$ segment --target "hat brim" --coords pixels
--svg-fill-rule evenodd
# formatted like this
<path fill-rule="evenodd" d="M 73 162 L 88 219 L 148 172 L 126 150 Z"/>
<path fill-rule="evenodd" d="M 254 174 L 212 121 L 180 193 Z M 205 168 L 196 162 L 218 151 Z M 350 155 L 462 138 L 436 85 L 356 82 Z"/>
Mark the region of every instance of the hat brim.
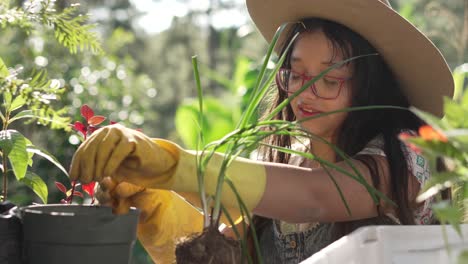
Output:
<path fill-rule="evenodd" d="M 411 105 L 440 117 L 443 115 L 443 95 L 452 98 L 454 87 L 454 81 L 450 70 L 442 54 L 428 38 L 409 22 L 388 6 L 376 0 L 253 0 L 246 0 L 248 11 L 257 28 L 266 40 L 270 43 L 278 27 L 285 22 L 296 22 L 304 18 L 315 17 L 330 20 L 344 25 L 358 33 L 370 42 L 377 50 L 392 70 L 402 87 L 404 93 L 407 97 Z M 278 43 L 282 43 L 281 37 Z M 278 52 L 278 47 L 274 50 Z"/>

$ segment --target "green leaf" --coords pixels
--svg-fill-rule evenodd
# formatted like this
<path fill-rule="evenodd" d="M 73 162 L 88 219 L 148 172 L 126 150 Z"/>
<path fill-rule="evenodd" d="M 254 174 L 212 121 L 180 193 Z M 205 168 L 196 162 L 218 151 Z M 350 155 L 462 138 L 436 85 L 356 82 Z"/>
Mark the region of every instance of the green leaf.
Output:
<path fill-rule="evenodd" d="M 10 119 L 10 123 L 20 119 L 27 118 L 38 118 L 39 116 L 34 114 L 34 111 L 32 110 L 23 110 L 18 113 L 13 117 Z"/>
<path fill-rule="evenodd" d="M 15 175 L 18 180 L 22 179 L 26 173 L 29 158 L 26 149 L 27 140 L 22 134 L 15 130 L 5 130 L 0 132 L 0 147 L 3 151 L 4 155 L 7 155 L 10 162 L 12 166 L 13 171 Z"/>
<path fill-rule="evenodd" d="M 433 156 L 443 156 L 451 158 L 455 160 L 460 160 L 460 161 L 465 159 L 465 155 L 464 151 L 460 149 L 453 145 L 451 141 L 445 142 L 434 140 L 426 140 L 422 138 L 408 138 L 407 141 L 414 144 L 419 147 L 423 150 L 425 154 Z"/>
<path fill-rule="evenodd" d="M 444 131 L 444 133 L 447 137 L 449 142 L 455 147 L 465 154 L 468 153 L 468 129 L 452 129 L 454 130 L 450 130 Z"/>
<path fill-rule="evenodd" d="M 444 118 L 452 128 L 467 128 L 468 126 L 468 108 L 466 108 L 461 105 L 455 101 L 452 100 L 447 98 L 444 98 L 444 110 L 445 116 Z"/>
<path fill-rule="evenodd" d="M 34 73 L 29 83 L 32 86 L 43 86 L 44 82 L 47 82 L 47 73 L 45 70 L 41 70 L 39 71 Z"/>
<path fill-rule="evenodd" d="M 433 173 L 429 179 L 424 185 L 421 190 L 417 198 L 417 202 L 421 202 L 438 193 L 443 190 L 452 186 L 456 183 L 463 180 L 468 180 L 468 175 L 462 174 L 455 172 L 442 172 L 440 173 Z"/>
<path fill-rule="evenodd" d="M 6 119 L 2 112 L 0 110 L 0 118 L 3 123 L 7 122 L 6 121 Z"/>
<path fill-rule="evenodd" d="M 468 93 L 464 92 L 465 88 L 465 78 L 468 77 L 468 72 L 466 69 L 466 65 L 462 65 L 454 69 L 453 74 L 455 88 L 454 90 L 454 94 L 453 99 L 459 101 L 461 98 L 462 105 L 467 106 L 468 106 L 468 102 L 466 101 Z"/>
<path fill-rule="evenodd" d="M 468 92 L 464 92 L 463 96 L 462 94 L 461 105 L 463 105 L 464 107 L 468 107 Z M 467 91 L 468 91 L 468 82 L 466 86 L 464 89 Z M 468 77 L 468 74 L 467 75 Z"/>
<path fill-rule="evenodd" d="M 234 75 L 233 77 L 235 92 L 238 92 L 239 89 L 245 89 L 248 85 L 244 82 L 247 80 L 247 76 L 250 70 L 251 62 L 251 60 L 246 57 L 241 56 L 237 58 L 236 62 L 236 66 L 234 70 Z"/>
<path fill-rule="evenodd" d="M 432 208 L 433 209 L 436 216 L 443 224 L 446 223 L 450 223 L 460 236 L 462 236 L 460 225 L 460 222 L 463 216 L 463 212 L 461 212 L 458 208 L 453 206 L 447 201 L 442 201 L 433 205 Z"/>
<path fill-rule="evenodd" d="M 51 116 L 47 116 L 41 115 L 41 114 L 40 110 L 23 110 L 10 119 L 10 123 L 20 119 L 30 118 L 31 119 L 36 119 L 42 123 L 50 125 L 52 129 L 65 129 L 65 130 L 69 129 L 70 119 L 69 117 L 63 117 L 62 118 L 61 113 L 55 113 Z"/>
<path fill-rule="evenodd" d="M 9 71 L 7 67 L 4 63 L 2 59 L 0 57 L 0 79 L 3 79 L 8 77 L 10 73 L 9 72 Z"/>
<path fill-rule="evenodd" d="M 10 109 L 10 107 L 12 100 L 12 95 L 10 91 L 6 90 L 7 91 L 3 91 L 4 107 L 6 109 Z"/>
<path fill-rule="evenodd" d="M 10 106 L 10 111 L 14 111 L 23 106 L 26 102 L 26 98 L 22 97 L 24 96 L 18 95 L 13 101 Z"/>
<path fill-rule="evenodd" d="M 63 172 L 64 172 L 64 174 L 68 176 L 68 172 L 54 156 L 45 150 L 39 147 L 32 145 L 28 145 L 27 147 L 27 151 L 30 153 L 36 154 L 46 159 L 52 163 Z"/>
<path fill-rule="evenodd" d="M 20 180 L 18 180 L 33 190 L 39 197 L 43 202 L 45 204 L 47 203 L 48 191 L 47 185 L 45 183 L 42 179 L 42 178 L 35 174 L 35 173 L 28 171 L 25 176 L 25 177 Z"/>
<path fill-rule="evenodd" d="M 281 56 L 279 61 L 275 67 L 275 71 L 274 71 L 264 80 L 268 65 L 275 46 L 281 34 L 286 27 L 288 23 L 283 23 L 277 30 L 269 46 L 261 68 L 259 72 L 251 95 L 249 99 L 249 103 L 246 108 L 242 115 L 237 128 L 244 128 L 252 118 L 265 94 L 267 93 L 268 88 L 272 82 L 276 72 L 279 68 L 285 58 L 285 53 Z M 285 50 L 288 50 L 291 45 L 290 42 Z M 298 36 L 296 34 L 294 38 Z"/>
<path fill-rule="evenodd" d="M 4 131 L 0 131 L 0 148 L 2 151 L 3 155 L 9 155 L 9 154 L 13 148 L 13 144 L 14 144 L 10 131 L 12 130 L 2 130 Z"/>
<path fill-rule="evenodd" d="M 202 131 L 205 142 L 212 142 L 220 139 L 235 128 L 237 121 L 233 115 L 237 110 L 222 103 L 223 102 L 215 98 L 205 98 L 203 102 L 203 126 Z M 197 149 L 197 144 L 200 128 L 198 120 L 199 109 L 198 102 L 194 100 L 185 102 L 177 109 L 175 121 L 177 131 L 186 147 L 193 149 Z M 224 151 L 223 147 L 220 151 Z"/>
<path fill-rule="evenodd" d="M 414 23 L 413 19 L 414 13 L 414 4 L 412 3 L 402 3 L 399 11 L 398 12 L 399 14 L 408 20 Z"/>
<path fill-rule="evenodd" d="M 221 85 L 221 87 L 231 90 L 233 90 L 236 88 L 235 87 L 231 80 L 223 75 L 207 67 L 201 66 L 200 69 L 203 74 L 204 77 L 209 79 L 215 81 Z"/>
<path fill-rule="evenodd" d="M 460 264 L 468 264 L 468 250 L 463 250 L 458 257 L 457 263 Z"/>

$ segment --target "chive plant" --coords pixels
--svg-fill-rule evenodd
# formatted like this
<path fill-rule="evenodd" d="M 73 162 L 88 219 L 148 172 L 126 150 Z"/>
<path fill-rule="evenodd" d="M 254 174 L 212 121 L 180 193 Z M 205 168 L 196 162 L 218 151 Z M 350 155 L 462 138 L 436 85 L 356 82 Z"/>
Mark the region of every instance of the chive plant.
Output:
<path fill-rule="evenodd" d="M 360 183 L 365 187 L 376 204 L 382 199 L 389 203 L 394 204 L 391 200 L 367 183 L 346 154 L 329 142 L 301 128 L 300 123 L 314 118 L 345 111 L 360 111 L 379 108 L 388 108 L 405 109 L 400 107 L 384 106 L 354 107 L 321 114 L 301 120 L 292 121 L 274 120 L 274 116 L 290 103 L 290 101 L 330 71 L 351 61 L 366 56 L 371 56 L 376 54 L 358 56 L 336 63 L 315 77 L 308 81 L 297 91 L 277 107 L 263 121 L 253 121 L 256 110 L 267 93 L 275 78 L 276 74 L 286 58 L 285 53 L 281 56 L 272 71 L 267 72 L 267 66 L 272 56 L 274 48 L 287 24 L 283 24 L 278 29 L 269 46 L 246 110 L 243 114 L 235 129 L 220 140 L 205 144 L 201 128 L 198 138 L 198 144 L 204 146 L 197 157 L 197 170 L 198 184 L 203 215 L 204 215 L 204 228 L 217 227 L 222 213 L 224 214 L 232 226 L 235 234 L 240 241 L 242 250 L 249 263 L 253 262 L 247 251 L 246 237 L 242 237 L 237 229 L 233 219 L 226 208 L 222 206 L 221 199 L 224 183 L 235 193 L 241 215 L 246 218 L 248 223 L 253 223 L 250 214 L 232 182 L 225 173 L 231 162 L 237 157 L 248 154 L 254 149 L 261 145 L 273 148 L 284 153 L 299 155 L 306 158 L 315 160 L 320 163 L 334 183 L 349 214 L 352 213 L 341 190 L 335 181 L 329 169 L 334 169 L 352 178 Z M 264 143 L 264 139 L 273 135 L 287 135 L 293 137 L 315 138 L 331 146 L 340 157 L 353 169 L 351 173 L 308 152 L 303 152 Z M 215 194 L 211 196 L 206 193 L 204 181 L 204 173 L 207 164 L 214 154 L 222 148 L 225 148 L 224 157 L 218 176 Z M 203 96 L 198 69 L 197 58 L 193 56 L 192 61 L 197 88 L 199 108 L 199 126 L 203 128 Z M 257 256 L 260 256 L 259 246 L 254 225 L 249 224 L 251 231 Z M 296 34 L 286 48 L 288 51 L 297 35 Z M 248 230 L 246 224 L 242 221 L 244 230 Z M 259 262 L 263 262 L 260 257 Z"/>

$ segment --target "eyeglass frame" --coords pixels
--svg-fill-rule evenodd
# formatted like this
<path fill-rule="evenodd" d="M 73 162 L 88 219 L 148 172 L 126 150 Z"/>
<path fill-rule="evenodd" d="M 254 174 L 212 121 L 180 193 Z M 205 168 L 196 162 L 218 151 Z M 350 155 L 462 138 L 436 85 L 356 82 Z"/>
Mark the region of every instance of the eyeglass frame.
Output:
<path fill-rule="evenodd" d="M 312 76 L 314 75 L 308 75 L 305 73 L 299 73 L 289 68 L 280 68 L 277 73 L 275 79 L 277 85 L 280 89 L 281 90 L 289 94 L 292 94 L 296 92 L 291 92 L 284 88 L 281 81 L 279 76 L 282 71 L 289 71 L 296 74 L 300 76 L 302 80 L 301 88 L 303 87 L 305 83 L 312 80 L 312 79 L 317 77 L 318 75 Z M 314 81 L 310 86 L 311 89 L 313 94 L 319 98 L 326 100 L 333 100 L 337 98 L 340 94 L 345 82 L 351 80 L 352 78 L 353 77 L 343 78 L 327 75 L 325 75 L 321 78 L 326 77 L 331 78 L 340 82 L 339 87 L 338 94 L 334 97 L 329 98 L 318 95 L 316 85 Z M 306 90 L 305 88 L 304 91 Z"/>

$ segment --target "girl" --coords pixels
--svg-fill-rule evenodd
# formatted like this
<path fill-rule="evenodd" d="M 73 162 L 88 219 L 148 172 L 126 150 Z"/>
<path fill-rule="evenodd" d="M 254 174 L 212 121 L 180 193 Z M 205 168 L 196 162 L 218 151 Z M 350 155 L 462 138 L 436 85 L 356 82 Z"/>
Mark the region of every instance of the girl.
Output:
<path fill-rule="evenodd" d="M 405 147 L 398 139 L 399 133 L 417 130 L 421 123 L 410 111 L 384 109 L 369 111 L 342 112 L 308 120 L 300 123 L 305 130 L 326 140 L 343 150 L 368 183 L 394 201 L 396 207 L 383 202 L 375 204 L 364 186 L 339 171 L 323 167 L 315 161 L 265 148 L 261 151 L 264 161 L 259 162 L 238 158 L 229 167 L 226 174 L 232 181 L 247 206 L 254 214 L 261 250 L 265 263 L 297 263 L 313 254 L 333 241 L 360 226 L 372 224 L 428 224 L 433 222 L 429 200 L 422 204 L 415 204 L 415 197 L 430 173 L 423 157 Z M 359 55 L 379 54 L 358 59 L 331 71 L 295 98 L 276 118 L 282 120 L 300 120 L 319 114 L 353 106 L 390 105 L 405 107 L 412 105 L 435 114 L 441 114 L 443 96 L 451 96 L 453 88 L 451 74 L 442 56 L 427 38 L 391 9 L 390 5 L 376 0 L 295 0 L 247 0 L 247 7 L 254 22 L 265 38 L 270 41 L 277 27 L 287 21 L 289 25 L 276 48 L 279 55 L 287 52 L 286 59 L 276 78 L 277 96 L 271 107 L 277 106 L 306 82 L 337 62 Z M 174 238 L 200 229 L 201 216 L 172 193 L 155 189 L 173 190 L 181 193 L 189 200 L 197 190 L 196 163 L 195 153 L 184 150 L 169 141 L 149 138 L 139 132 L 116 125 L 100 128 L 80 146 L 73 159 L 70 176 L 85 183 L 94 180 L 100 181 L 105 191 L 102 197 L 119 210 L 134 206 L 142 208 L 142 218 L 138 232 L 139 238 L 156 261 L 172 261 Z M 304 141 L 286 136 L 276 136 L 269 139 L 269 144 L 310 152 L 352 174 L 353 170 L 329 145 L 312 137 Z M 217 154 L 210 160 L 205 178 L 205 188 L 210 195 L 215 191 L 217 171 L 224 156 Z M 222 197 L 222 204 L 231 209 L 238 207 L 235 195 L 225 186 Z M 351 211 L 349 215 L 334 183 L 339 186 Z M 284 49 L 296 33 L 299 34 L 288 51 Z M 190 220 L 181 220 L 181 214 Z"/>
<path fill-rule="evenodd" d="M 254 222 L 260 242 L 265 263 L 296 263 L 318 251 L 340 237 L 349 233 L 358 227 L 373 224 L 427 224 L 433 221 L 429 201 L 422 205 L 415 205 L 415 199 L 421 185 L 429 176 L 426 164 L 419 168 L 415 162 L 420 156 L 404 146 L 398 139 L 399 132 L 414 131 L 423 123 L 410 112 L 392 109 L 380 110 L 345 112 L 309 120 L 301 123 L 306 130 L 330 141 L 352 158 L 363 170 L 374 186 L 395 202 L 397 207 L 383 203 L 374 205 L 365 191 L 353 188 L 351 183 L 340 185 L 348 195 L 347 202 L 352 203 L 351 216 L 343 214 L 346 210 L 339 202 L 336 190 L 330 185 L 326 190 L 327 206 L 323 210 L 327 210 L 330 215 L 326 218 L 322 217 L 316 222 L 293 224 L 281 220 L 274 220 L 262 217 L 255 217 Z M 307 90 L 291 101 L 290 105 L 277 115 L 276 119 L 296 120 L 352 106 L 387 105 L 409 107 L 409 103 L 402 91 L 399 83 L 381 56 L 368 56 L 354 61 L 340 68 L 331 71 Z M 317 18 L 303 19 L 293 25 L 284 43 L 288 43 L 296 33 L 300 34 L 286 55 L 286 59 L 277 76 L 278 95 L 272 103 L 272 110 L 310 79 L 335 63 L 348 58 L 361 55 L 378 53 L 363 37 L 344 26 L 331 21 Z M 310 152 L 328 161 L 338 163 L 342 160 L 327 144 L 311 139 L 305 144 L 286 136 L 273 136 L 267 143 L 298 150 Z M 295 155 L 291 156 L 268 148 L 263 148 L 263 156 L 268 161 L 291 164 L 303 167 L 320 169 L 321 164 Z M 280 54 L 286 49 L 283 44 Z M 418 180 L 414 175 L 422 175 Z"/>

